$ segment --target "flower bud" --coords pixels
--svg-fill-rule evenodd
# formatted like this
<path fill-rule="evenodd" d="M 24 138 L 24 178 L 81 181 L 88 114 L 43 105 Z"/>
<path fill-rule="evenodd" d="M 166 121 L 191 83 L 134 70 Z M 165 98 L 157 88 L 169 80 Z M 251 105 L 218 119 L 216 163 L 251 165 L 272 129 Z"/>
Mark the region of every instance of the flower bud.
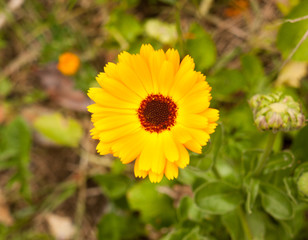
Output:
<path fill-rule="evenodd" d="M 252 109 L 256 126 L 261 130 L 272 130 L 273 132 L 282 131 L 288 131 L 300 128 L 305 125 L 305 117 L 302 113 L 299 103 L 295 102 L 292 97 L 288 96 L 283 97 L 279 94 L 259 95 L 259 94 L 252 97 L 249 103 Z"/>
<path fill-rule="evenodd" d="M 297 182 L 298 190 L 303 194 L 306 196 L 308 196 L 308 172 L 304 172 L 299 178 Z"/>

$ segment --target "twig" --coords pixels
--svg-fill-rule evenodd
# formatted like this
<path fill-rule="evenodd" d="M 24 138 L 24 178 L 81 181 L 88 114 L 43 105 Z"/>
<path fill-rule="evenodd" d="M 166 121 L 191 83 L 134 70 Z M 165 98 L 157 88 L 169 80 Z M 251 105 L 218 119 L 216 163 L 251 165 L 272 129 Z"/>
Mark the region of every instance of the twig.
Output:
<path fill-rule="evenodd" d="M 294 19 L 287 19 L 283 21 L 285 22 L 294 23 L 300 21 L 308 19 L 308 15 L 298 18 Z"/>
<path fill-rule="evenodd" d="M 37 59 L 39 55 L 41 49 L 41 45 L 38 43 L 34 43 L 33 45 L 29 47 L 30 48 L 26 50 L 20 54 L 12 61 L 6 66 L 4 68 L 2 72 L 2 75 L 3 77 L 7 77 L 18 71 L 21 68 L 30 62 L 31 62 Z"/>
<path fill-rule="evenodd" d="M 287 19 L 281 20 L 273 25 L 273 26 L 277 26 L 281 25 L 285 23 L 295 23 L 301 21 L 306 20 L 308 19 L 308 15 L 303 16 L 298 18 L 292 19 Z"/>
<path fill-rule="evenodd" d="M 8 16 L 9 15 L 13 13 L 16 10 L 21 7 L 24 2 L 24 0 L 11 0 L 7 5 L 5 8 L 6 10 L 4 12 L 0 13 L 0 29 L 4 26 L 7 20 Z"/>
<path fill-rule="evenodd" d="M 284 67 L 286 63 L 288 63 L 298 49 L 305 40 L 307 39 L 308 35 L 308 28 L 307 30 L 303 36 L 295 47 L 284 62 L 283 63 L 280 68 L 279 71 Z"/>
<path fill-rule="evenodd" d="M 237 37 L 241 39 L 246 39 L 248 34 L 248 33 L 239 28 L 235 26 L 234 22 L 230 21 L 231 20 L 225 21 L 224 21 L 217 17 L 211 14 L 209 14 L 203 18 L 205 18 L 205 19 L 213 24 L 214 24 L 222 30 L 225 30 L 231 33 Z"/>

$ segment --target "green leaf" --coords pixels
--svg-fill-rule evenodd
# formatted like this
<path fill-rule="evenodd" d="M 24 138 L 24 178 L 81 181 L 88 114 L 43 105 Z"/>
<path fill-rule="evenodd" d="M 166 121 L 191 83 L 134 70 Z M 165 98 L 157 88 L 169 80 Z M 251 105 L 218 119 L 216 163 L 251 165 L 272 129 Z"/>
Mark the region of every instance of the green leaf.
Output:
<path fill-rule="evenodd" d="M 259 193 L 259 188 L 260 182 L 258 179 L 252 178 L 245 178 L 244 181 L 244 186 L 246 190 L 247 194 L 246 202 L 245 204 L 246 210 L 250 215 L 252 212 L 252 210 L 257 197 Z"/>
<path fill-rule="evenodd" d="M 283 170 L 292 167 L 295 161 L 293 154 L 289 151 L 283 151 L 285 152 L 281 152 L 271 155 L 267 164 L 265 168 L 264 169 L 264 173 L 267 174 L 277 171 Z"/>
<path fill-rule="evenodd" d="M 265 85 L 267 81 L 267 79 L 264 73 L 264 69 L 262 65 L 262 62 L 254 55 L 249 54 L 241 56 L 242 71 L 246 84 L 243 86 L 246 86 L 248 91 L 252 95 L 258 93 L 263 90 Z"/>
<path fill-rule="evenodd" d="M 276 4 L 278 8 L 282 13 L 284 15 L 288 14 L 291 10 L 292 8 L 298 4 L 300 0 L 289 0 L 287 1 L 277 1 Z"/>
<path fill-rule="evenodd" d="M 177 239 L 186 240 L 207 240 L 208 238 L 201 236 L 200 236 L 199 232 L 200 230 L 198 226 L 197 226 L 193 228 L 183 228 L 177 229 L 177 230 L 170 233 L 161 239 L 162 240 L 179 240 Z"/>
<path fill-rule="evenodd" d="M 193 39 L 191 39 L 187 40 L 186 45 L 188 54 L 192 56 L 194 58 L 196 65 L 197 70 L 201 71 L 207 69 L 212 66 L 215 62 L 217 53 L 215 44 L 212 39 L 210 35 L 207 33 L 205 31 L 200 25 L 196 24 L 192 24 L 190 28 L 190 33 L 192 33 L 193 37 Z"/>
<path fill-rule="evenodd" d="M 291 177 L 285 177 L 284 179 L 283 177 L 283 181 L 286 191 L 286 192 L 288 196 L 293 202 L 295 204 L 297 204 L 297 201 L 295 197 L 296 195 L 296 191 L 297 187 L 295 183 L 293 178 Z"/>
<path fill-rule="evenodd" d="M 104 239 L 113 240 L 138 239 L 140 238 L 137 236 L 141 236 L 143 232 L 143 228 L 142 224 L 138 221 L 138 219 L 132 216 L 128 215 L 112 213 L 108 213 L 103 216 L 98 224 L 97 228 L 98 230 L 98 239 L 101 240 L 106 240 Z"/>
<path fill-rule="evenodd" d="M 284 58 L 287 58 L 299 42 L 304 35 L 308 29 L 308 19 L 300 21 L 293 23 L 287 22 L 282 25 L 278 33 L 277 40 L 277 47 L 281 52 Z M 293 8 L 291 12 L 286 16 L 286 19 L 294 19 L 302 17 L 308 15 L 308 1 L 301 1 L 297 6 Z M 302 43 L 293 56 L 292 59 L 298 61 L 308 61 L 308 37 Z"/>
<path fill-rule="evenodd" d="M 238 214 L 237 211 L 232 211 L 228 213 L 227 213 L 222 216 L 222 222 L 230 234 L 232 239 L 233 240 L 244 240 L 245 238 L 240 219 Z"/>
<path fill-rule="evenodd" d="M 291 149 L 295 156 L 296 160 L 303 161 L 305 161 L 308 155 L 307 139 L 308 133 L 308 126 L 307 124 L 304 128 L 300 129 L 295 138 L 292 144 Z"/>
<path fill-rule="evenodd" d="M 288 235 L 289 239 L 303 239 L 297 235 L 306 236 L 307 236 L 308 231 L 307 226 L 307 221 L 305 216 L 307 211 L 307 205 L 303 204 L 296 204 L 294 208 L 294 216 L 292 219 L 288 220 L 280 220 L 279 222 L 280 224 Z M 303 231 L 304 228 L 307 231 Z"/>
<path fill-rule="evenodd" d="M 185 196 L 180 201 L 179 206 L 177 209 L 177 214 L 178 218 L 180 221 L 184 221 L 188 219 L 191 220 L 198 222 L 199 221 L 203 218 L 204 214 L 200 210 L 195 204 L 192 198 Z"/>
<path fill-rule="evenodd" d="M 168 226 L 174 222 L 176 214 L 173 205 L 172 200 L 168 196 L 164 194 L 159 192 L 158 189 L 160 185 L 151 183 L 147 179 L 136 184 L 130 189 L 128 190 L 127 197 L 130 206 L 132 210 L 135 210 L 140 212 L 142 220 L 146 223 L 149 223 L 157 227 Z"/>
<path fill-rule="evenodd" d="M 250 54 L 245 54 L 247 55 L 242 55 L 241 58 L 242 70 L 243 74 L 247 81 L 250 81 L 250 83 L 253 83 L 264 77 L 264 69 L 262 65 L 262 63 L 259 59 L 259 58 L 254 55 Z"/>
<path fill-rule="evenodd" d="M 246 240 L 245 231 L 244 231 L 242 221 L 246 221 L 248 229 L 245 230 L 249 231 L 253 238 L 254 239 L 264 239 L 265 232 L 266 228 L 265 219 L 266 221 L 266 216 L 265 216 L 260 212 L 254 211 L 253 213 L 249 214 L 243 214 L 240 216 L 238 209 L 237 211 L 233 211 L 226 214 L 222 216 L 222 221 L 225 226 L 230 234 L 232 239 L 233 240 Z M 244 218 L 241 220 L 241 217 Z"/>
<path fill-rule="evenodd" d="M 204 211 L 209 214 L 224 214 L 233 210 L 243 201 L 243 197 L 240 191 L 232 186 L 226 183 L 221 181 L 216 182 L 205 183 L 196 190 L 194 199 L 197 206 L 201 208 Z"/>
<path fill-rule="evenodd" d="M 261 193 L 262 205 L 265 211 L 271 215 L 273 217 L 280 220 L 284 220 L 289 219 L 293 217 L 293 208 L 292 204 L 286 194 L 282 191 L 273 185 L 262 183 L 261 186 Z"/>
<path fill-rule="evenodd" d="M 303 162 L 305 163 L 300 164 L 295 170 L 294 178 L 297 183 L 298 178 L 303 174 L 303 173 L 308 171 L 308 162 Z"/>
<path fill-rule="evenodd" d="M 121 10 L 115 10 L 111 13 L 109 21 L 106 25 L 106 28 L 109 32 L 116 40 L 120 44 L 122 48 L 127 48 L 129 43 L 135 41 L 137 37 L 141 34 L 143 30 L 141 25 L 139 21 L 132 15 L 130 15 L 126 13 Z"/>
<path fill-rule="evenodd" d="M 247 221 L 252 234 L 254 238 L 252 239 L 266 239 L 264 238 L 266 231 L 266 223 L 265 225 L 266 218 L 265 214 L 257 211 L 255 211 L 250 214 L 246 214 Z"/>
<path fill-rule="evenodd" d="M 213 162 L 215 162 L 217 158 L 221 148 L 222 144 L 223 146 L 224 135 L 223 126 L 224 125 L 220 124 L 216 127 L 215 132 L 211 137 L 210 146 L 213 151 Z"/>
<path fill-rule="evenodd" d="M 34 128 L 45 137 L 54 142 L 60 145 L 72 147 L 77 147 L 79 143 L 82 136 L 83 132 L 81 125 L 75 120 L 70 118 L 65 118 L 59 113 L 53 113 L 55 114 L 43 115 L 37 118 L 34 123 Z"/>
<path fill-rule="evenodd" d="M 213 94 L 213 98 L 217 100 L 226 100 L 224 101 L 230 100 L 231 102 L 231 95 L 241 91 L 245 85 L 245 79 L 244 79 L 242 74 L 239 70 L 233 69 L 222 69 L 213 76 L 209 76 L 207 79 L 211 87 L 214 89 L 212 93 Z"/>
<path fill-rule="evenodd" d="M 257 167 L 258 161 L 260 156 L 263 152 L 263 150 L 255 149 L 257 150 L 248 150 L 243 152 L 242 157 L 242 172 L 244 176 L 249 176 L 254 172 L 256 167 Z"/>
<path fill-rule="evenodd" d="M 99 185 L 107 196 L 112 199 L 118 199 L 124 196 L 126 193 L 130 184 L 130 182 L 129 178 L 123 175 L 118 175 L 110 173 L 107 173 L 103 175 L 97 175 L 93 177 L 93 178 Z"/>
<path fill-rule="evenodd" d="M 32 197 L 31 196 L 29 185 L 31 174 L 29 170 L 30 156 L 30 150 L 32 142 L 31 133 L 29 128 L 26 122 L 22 118 L 18 117 L 9 124 L 5 129 L 1 131 L 0 142 L 0 149 L 3 153 L 1 155 L 4 161 L 0 163 L 1 168 L 15 168 L 15 173 L 8 182 L 9 186 L 18 181 L 20 185 L 20 191 L 23 197 L 28 200 Z"/>

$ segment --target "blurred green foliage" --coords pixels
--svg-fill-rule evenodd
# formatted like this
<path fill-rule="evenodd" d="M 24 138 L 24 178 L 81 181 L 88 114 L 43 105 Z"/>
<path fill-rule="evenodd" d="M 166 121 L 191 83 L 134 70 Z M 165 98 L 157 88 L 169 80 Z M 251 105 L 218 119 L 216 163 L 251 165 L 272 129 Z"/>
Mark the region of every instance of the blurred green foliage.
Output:
<path fill-rule="evenodd" d="M 304 36 L 308 34 L 307 31 L 308 19 L 292 23 L 287 22 L 282 25 L 278 33 L 277 40 L 277 46 L 281 51 L 284 58 L 287 58 L 288 56 L 298 43 Z M 291 11 L 286 17 L 286 19 L 295 19 L 307 16 L 308 14 L 308 1 L 301 1 L 298 5 L 294 7 Z M 293 56 L 293 59 L 299 61 L 308 61 L 308 39 L 306 38 L 298 49 Z"/>
<path fill-rule="evenodd" d="M 54 142 L 55 143 L 65 146 L 77 147 L 79 143 L 83 133 L 82 128 L 76 120 L 68 118 L 68 119 L 64 118 L 60 113 L 53 114 L 43 115 L 37 118 L 33 124 L 34 128 L 45 137 Z"/>
<path fill-rule="evenodd" d="M 12 175 L 7 183 L 7 187 L 12 187 L 13 184 L 17 182 L 19 186 L 21 196 L 27 200 L 31 200 L 30 181 L 31 174 L 29 170 L 30 158 L 31 141 L 32 139 L 30 130 L 26 122 L 22 118 L 18 117 L 9 124 L 8 126 L 0 128 L 0 169 L 14 169 L 14 174 Z"/>

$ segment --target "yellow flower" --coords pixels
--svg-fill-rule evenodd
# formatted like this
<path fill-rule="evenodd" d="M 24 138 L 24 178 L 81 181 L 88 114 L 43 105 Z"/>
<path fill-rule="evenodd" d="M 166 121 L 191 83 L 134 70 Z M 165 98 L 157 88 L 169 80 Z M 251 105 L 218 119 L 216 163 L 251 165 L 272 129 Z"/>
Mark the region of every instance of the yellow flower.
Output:
<path fill-rule="evenodd" d="M 141 45 L 140 54 L 132 55 L 123 51 L 118 57 L 119 61 L 117 64 L 109 63 L 104 67 L 104 73 L 100 73 L 96 79 L 102 88 L 89 88 L 88 96 L 95 102 L 87 108 L 92 114 L 92 121 L 95 127 L 90 131 L 94 139 L 100 139 L 96 149 L 102 155 L 110 153 L 121 159 L 122 163 L 126 164 L 135 160 L 134 170 L 135 176 L 144 178 L 148 175 L 151 182 L 160 182 L 164 175 L 169 179 L 175 179 L 178 175 L 178 168 L 185 168 L 189 163 L 189 155 L 187 149 L 201 154 L 202 146 L 206 145 L 217 124 L 216 123 L 219 117 L 218 110 L 209 108 L 211 97 L 210 93 L 211 89 L 205 80 L 205 76 L 199 72 L 194 71 L 195 64 L 190 56 L 186 56 L 181 63 L 178 51 L 170 48 L 166 53 L 162 50 L 155 51 L 151 45 Z"/>
<path fill-rule="evenodd" d="M 59 61 L 57 67 L 60 72 L 65 75 L 74 75 L 78 70 L 80 66 L 80 60 L 78 56 L 72 53 L 68 52 L 64 53 L 59 56 Z"/>

